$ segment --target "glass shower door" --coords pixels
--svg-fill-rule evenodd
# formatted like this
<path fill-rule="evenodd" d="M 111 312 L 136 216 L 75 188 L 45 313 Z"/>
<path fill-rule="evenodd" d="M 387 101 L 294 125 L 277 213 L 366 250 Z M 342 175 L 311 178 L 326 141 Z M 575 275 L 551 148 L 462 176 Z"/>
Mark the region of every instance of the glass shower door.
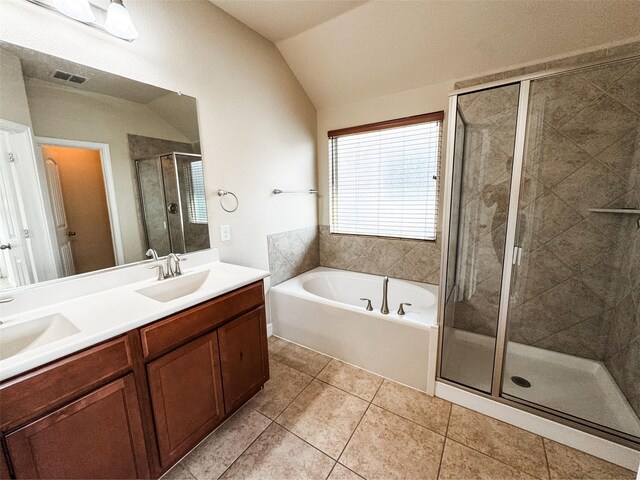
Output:
<path fill-rule="evenodd" d="M 531 81 L 528 108 L 524 161 L 522 169 L 508 315 L 505 357 L 502 382 L 502 395 L 507 398 L 603 429 L 619 432 L 630 437 L 640 437 L 640 235 L 634 210 L 640 208 L 640 104 L 632 93 L 640 83 L 640 65 L 637 60 L 596 67 Z"/>
<path fill-rule="evenodd" d="M 509 201 L 520 85 L 514 84 L 458 96 L 453 171 L 451 214 L 449 233 L 447 274 L 441 373 L 442 378 L 485 392 L 491 393 L 502 276 L 507 214 Z"/>

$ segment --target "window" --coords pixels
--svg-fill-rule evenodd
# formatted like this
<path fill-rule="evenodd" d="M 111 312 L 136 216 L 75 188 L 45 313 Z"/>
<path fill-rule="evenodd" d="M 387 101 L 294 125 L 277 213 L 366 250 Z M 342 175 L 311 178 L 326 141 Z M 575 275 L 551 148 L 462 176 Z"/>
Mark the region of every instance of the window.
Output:
<path fill-rule="evenodd" d="M 194 161 L 183 163 L 186 192 L 187 209 L 189 222 L 196 224 L 207 224 L 208 220 L 207 214 L 203 172 L 202 163 L 201 159 Z"/>
<path fill-rule="evenodd" d="M 329 132 L 330 180 L 330 233 L 352 234 L 428 240 L 435 240 L 436 236 L 439 161 L 442 129 L 443 112 L 429 114 L 332 131 Z"/>

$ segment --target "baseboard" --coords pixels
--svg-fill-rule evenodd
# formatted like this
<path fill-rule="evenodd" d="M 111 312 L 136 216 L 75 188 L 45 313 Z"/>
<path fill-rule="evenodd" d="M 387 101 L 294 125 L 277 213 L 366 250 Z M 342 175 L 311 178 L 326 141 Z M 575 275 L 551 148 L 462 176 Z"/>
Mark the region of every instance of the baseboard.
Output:
<path fill-rule="evenodd" d="M 491 417 L 547 438 L 631 470 L 638 471 L 640 463 L 640 452 L 630 448 L 553 421 L 467 391 L 441 382 L 436 382 L 436 396 Z"/>
<path fill-rule="evenodd" d="M 271 323 L 267 323 L 267 337 L 269 337 L 273 335 L 273 324 Z"/>

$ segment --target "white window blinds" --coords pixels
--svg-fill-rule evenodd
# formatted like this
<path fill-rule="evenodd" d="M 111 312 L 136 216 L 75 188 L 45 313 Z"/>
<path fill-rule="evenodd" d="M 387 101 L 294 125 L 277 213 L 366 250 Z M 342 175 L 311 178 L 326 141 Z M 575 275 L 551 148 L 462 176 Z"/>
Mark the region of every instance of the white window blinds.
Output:
<path fill-rule="evenodd" d="M 186 191 L 187 209 L 189 222 L 195 224 L 206 224 L 208 221 L 206 205 L 206 199 L 202 163 L 201 159 L 184 163 L 184 174 Z"/>
<path fill-rule="evenodd" d="M 330 178 L 330 232 L 335 233 L 431 240 L 436 239 L 439 164 L 443 113 L 430 114 L 329 132 Z"/>

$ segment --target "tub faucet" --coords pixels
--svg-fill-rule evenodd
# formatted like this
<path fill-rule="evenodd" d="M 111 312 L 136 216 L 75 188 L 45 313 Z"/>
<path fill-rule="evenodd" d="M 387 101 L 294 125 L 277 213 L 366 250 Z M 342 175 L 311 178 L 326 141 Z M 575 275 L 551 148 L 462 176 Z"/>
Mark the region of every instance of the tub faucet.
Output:
<path fill-rule="evenodd" d="M 388 301 L 388 286 L 389 280 L 388 276 L 384 276 L 383 281 L 383 289 L 382 304 L 380 312 L 383 314 L 389 314 Z"/>

